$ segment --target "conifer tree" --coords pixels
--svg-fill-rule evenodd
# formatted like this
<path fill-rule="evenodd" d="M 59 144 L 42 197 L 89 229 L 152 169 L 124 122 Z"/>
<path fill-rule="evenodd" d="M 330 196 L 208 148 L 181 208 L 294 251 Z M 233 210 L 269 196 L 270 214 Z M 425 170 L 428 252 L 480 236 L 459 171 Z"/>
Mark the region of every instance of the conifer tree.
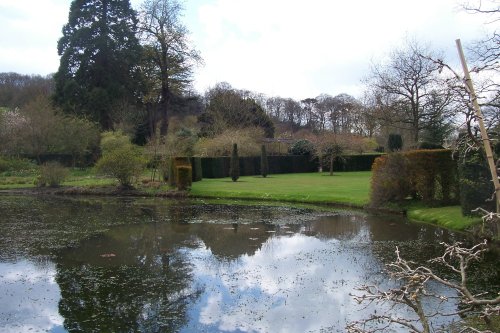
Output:
<path fill-rule="evenodd" d="M 230 162 L 230 177 L 232 178 L 233 182 L 237 181 L 240 175 L 239 164 L 239 160 L 237 144 L 235 143 L 234 143 L 231 157 Z"/>
<path fill-rule="evenodd" d="M 61 57 L 59 69 L 54 77 L 56 83 L 54 98 L 55 103 L 67 112 L 83 115 L 99 123 L 102 129 L 111 129 L 113 125 L 112 110 L 120 110 L 134 102 L 139 82 L 137 74 L 142 50 L 136 37 L 137 29 L 137 20 L 135 11 L 131 8 L 129 0 L 73 0 L 70 9 L 68 22 L 63 28 L 63 35 L 58 42 L 58 53 Z"/>
<path fill-rule="evenodd" d="M 265 144 L 264 146 L 263 144 L 261 147 L 261 174 L 264 178 L 267 177 L 269 170 L 267 153 Z"/>

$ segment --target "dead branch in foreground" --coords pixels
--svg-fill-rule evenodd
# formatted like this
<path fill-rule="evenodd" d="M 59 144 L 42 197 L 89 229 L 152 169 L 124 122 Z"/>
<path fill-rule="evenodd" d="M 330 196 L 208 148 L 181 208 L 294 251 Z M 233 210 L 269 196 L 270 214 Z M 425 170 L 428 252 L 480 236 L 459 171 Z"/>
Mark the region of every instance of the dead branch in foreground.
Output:
<path fill-rule="evenodd" d="M 500 293 L 489 298 L 487 293 L 473 294 L 468 287 L 467 270 L 473 262 L 481 260 L 484 253 L 488 250 L 486 240 L 470 248 L 462 247 L 461 243 L 455 243 L 451 245 L 445 243 L 441 243 L 445 248 L 443 255 L 428 261 L 429 264 L 438 264 L 447 268 L 458 275 L 457 281 L 451 281 L 437 275 L 431 268 L 422 265 L 418 266 L 413 262 L 401 258 L 399 251 L 396 247 L 396 260 L 386 266 L 392 279 L 400 283 L 400 287 L 387 290 L 382 290 L 376 286 L 365 285 L 358 288 L 360 294 L 352 295 L 357 302 L 367 304 L 365 305 L 386 303 L 390 305 L 390 311 L 400 304 L 415 314 L 412 318 L 404 318 L 400 316 L 390 314 L 372 314 L 369 318 L 349 323 L 345 329 L 350 333 L 363 333 L 382 332 L 387 330 L 394 325 L 402 327 L 413 333 L 445 332 L 440 329 L 433 329 L 430 322 L 430 318 L 438 316 L 475 315 L 484 320 L 487 326 L 491 325 L 491 317 L 500 315 Z M 443 313 L 439 306 L 432 310 L 424 309 L 422 302 L 425 298 L 434 298 L 439 305 L 450 300 L 447 296 L 437 294 L 428 287 L 431 280 L 457 291 L 460 306 L 458 310 L 451 313 Z M 457 333 L 493 333 L 489 330 L 482 331 L 469 327 L 464 327 Z"/>

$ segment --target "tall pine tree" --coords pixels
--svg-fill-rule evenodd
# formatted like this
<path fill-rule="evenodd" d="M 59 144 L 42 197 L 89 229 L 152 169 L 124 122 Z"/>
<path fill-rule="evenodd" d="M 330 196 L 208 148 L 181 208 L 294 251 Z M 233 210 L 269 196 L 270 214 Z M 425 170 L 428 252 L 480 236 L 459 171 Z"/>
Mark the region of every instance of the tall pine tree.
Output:
<path fill-rule="evenodd" d="M 136 35 L 137 29 L 137 19 L 135 11 L 131 8 L 129 0 L 73 0 L 70 9 L 68 22 L 63 28 L 63 36 L 58 43 L 58 53 L 61 57 L 59 69 L 55 76 L 56 88 L 53 101 L 67 112 L 84 115 L 100 123 L 102 129 L 111 129 L 113 125 L 113 110 L 123 109 L 125 105 L 134 104 L 138 83 L 137 72 L 141 54 L 141 49 Z"/>

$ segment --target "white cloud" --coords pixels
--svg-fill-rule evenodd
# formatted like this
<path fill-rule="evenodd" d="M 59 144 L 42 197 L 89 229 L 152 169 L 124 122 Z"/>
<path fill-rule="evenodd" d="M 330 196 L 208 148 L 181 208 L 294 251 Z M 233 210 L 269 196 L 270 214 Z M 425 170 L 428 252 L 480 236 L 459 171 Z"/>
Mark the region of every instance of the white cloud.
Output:
<path fill-rule="evenodd" d="M 56 71 L 59 63 L 57 52 L 57 42 L 61 35 L 62 28 L 67 20 L 70 2 L 66 0 L 34 1 L 0 0 L 0 17 L 2 21 L 2 28 L 0 32 L 0 71 L 5 72 L 12 71 L 29 74 L 33 73 L 45 75 Z"/>
<path fill-rule="evenodd" d="M 370 59 L 380 57 L 392 47 L 396 46 L 408 35 L 433 43 L 439 48 L 453 47 L 456 35 L 478 35 L 482 26 L 478 18 L 458 12 L 456 3 L 452 0 L 442 1 L 424 0 L 419 2 L 394 0 L 370 1 L 336 1 L 312 0 L 308 2 L 284 0 L 267 1 L 263 0 L 215 0 L 198 8 L 198 18 L 202 30 L 193 30 L 196 46 L 200 49 L 207 65 L 198 71 L 196 85 L 201 91 L 221 80 L 227 81 L 236 87 L 297 98 L 311 97 L 323 93 L 337 94 L 342 92 L 355 93 L 359 91 L 359 81 L 366 72 Z"/>
<path fill-rule="evenodd" d="M 360 285 L 366 283 L 380 284 L 383 289 L 390 283 L 387 278 L 377 274 L 380 269 L 380 263 L 373 255 L 369 246 L 364 246 L 368 230 L 361 230 L 352 238 L 342 241 L 334 239 L 323 240 L 302 234 L 270 237 L 254 255 L 244 255 L 233 261 L 213 261 L 214 256 L 210 251 L 202 247 L 190 253 L 193 272 L 194 284 L 204 286 L 202 295 L 190 310 L 191 326 L 201 329 L 210 327 L 222 332 L 300 332 L 343 331 L 347 322 L 366 318 L 376 307 L 364 309 L 364 305 L 358 305 L 350 295 Z M 395 316 L 400 312 L 402 317 L 412 316 L 397 307 L 390 310 Z M 391 304 L 377 305 L 377 311 L 386 311 Z M 443 293 L 442 286 L 436 286 Z"/>
<path fill-rule="evenodd" d="M 55 281 L 55 277 L 56 273 L 54 264 L 50 263 L 43 267 L 39 267 L 27 260 L 23 260 L 15 263 L 0 263 L 0 286 L 2 302 L 0 302 L 0 314 L 3 316 L 0 319 L 0 331 L 8 333 L 17 333 L 42 331 L 49 331 L 58 327 L 62 327 L 64 319 L 58 312 L 58 302 L 60 298 L 60 290 Z M 7 318 L 15 318 L 15 320 L 4 320 Z"/>

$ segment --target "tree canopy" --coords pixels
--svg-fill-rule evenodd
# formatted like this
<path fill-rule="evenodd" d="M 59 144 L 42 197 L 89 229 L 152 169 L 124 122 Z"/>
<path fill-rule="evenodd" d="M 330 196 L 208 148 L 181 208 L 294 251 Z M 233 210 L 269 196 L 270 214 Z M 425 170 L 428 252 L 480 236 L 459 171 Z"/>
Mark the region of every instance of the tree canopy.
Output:
<path fill-rule="evenodd" d="M 259 127 L 263 129 L 266 137 L 270 138 L 274 136 L 274 125 L 270 118 L 264 111 L 260 104 L 254 99 L 250 97 L 246 97 L 240 92 L 232 88 L 227 84 L 222 83 L 207 92 L 206 97 L 207 106 L 205 112 L 200 115 L 199 119 L 202 124 L 201 133 L 205 136 L 211 136 L 219 134 L 226 128 L 234 128 Z"/>
<path fill-rule="evenodd" d="M 98 122 L 103 129 L 109 129 L 113 127 L 113 110 L 117 109 L 120 105 L 134 103 L 139 81 L 137 74 L 141 51 L 136 34 L 138 22 L 135 11 L 131 8 L 129 0 L 73 0 L 70 9 L 68 22 L 63 28 L 63 36 L 58 43 L 58 53 L 61 57 L 59 69 L 55 75 L 56 88 L 54 98 L 57 105 L 67 112 L 85 115 Z"/>

